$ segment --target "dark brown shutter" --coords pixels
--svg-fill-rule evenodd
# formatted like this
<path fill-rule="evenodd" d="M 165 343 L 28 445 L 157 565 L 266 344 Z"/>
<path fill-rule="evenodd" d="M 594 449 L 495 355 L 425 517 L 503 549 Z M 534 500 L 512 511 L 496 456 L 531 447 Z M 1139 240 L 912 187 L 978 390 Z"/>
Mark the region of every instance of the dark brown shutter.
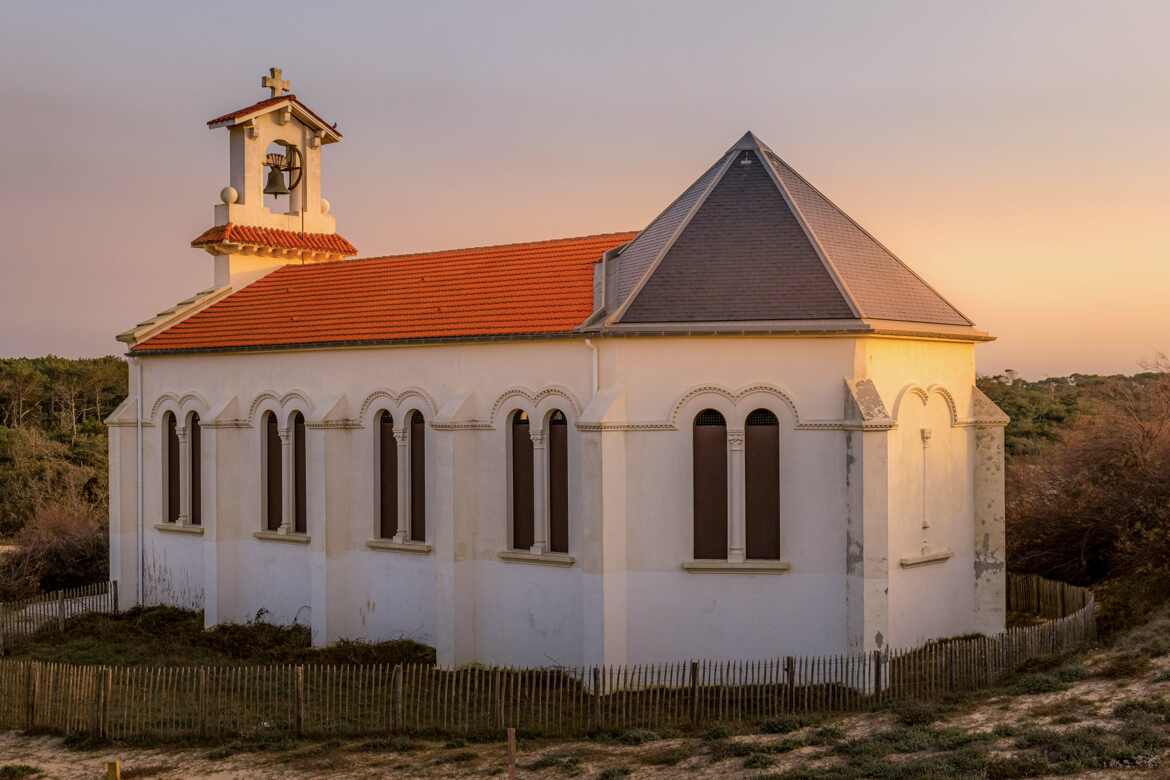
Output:
<path fill-rule="evenodd" d="M 388 412 L 382 412 L 380 416 L 379 433 L 379 445 L 380 521 L 380 537 L 391 538 L 397 533 L 397 498 L 398 494 L 397 483 L 397 443 L 393 433 L 393 418 Z"/>
<path fill-rule="evenodd" d="M 411 415 L 409 444 L 410 448 L 411 508 L 411 540 L 424 543 L 426 539 L 426 515 L 425 469 L 426 461 L 425 421 L 419 411 L 414 411 Z"/>
<path fill-rule="evenodd" d="M 745 434 L 746 528 L 746 556 L 751 559 L 780 559 L 779 518 L 779 422 L 769 410 L 753 411 L 748 417 Z"/>
<path fill-rule="evenodd" d="M 533 448 L 530 433 L 530 424 L 526 415 L 520 411 L 513 413 L 511 430 L 512 442 L 512 528 L 513 532 L 512 547 L 518 550 L 529 550 L 534 543 Z"/>
<path fill-rule="evenodd" d="M 191 514 L 190 521 L 192 525 L 201 525 L 201 436 L 200 419 L 197 413 L 192 413 L 189 418 L 188 429 L 190 452 L 190 488 Z"/>
<path fill-rule="evenodd" d="M 266 414 L 265 440 L 267 467 L 266 480 L 266 526 L 269 531 L 276 531 L 281 527 L 282 518 L 282 446 L 277 418 L 271 411 Z"/>
<path fill-rule="evenodd" d="M 293 428 L 294 444 L 295 526 L 293 530 L 297 533 L 307 533 L 307 493 L 306 460 L 305 423 L 303 415 L 297 411 L 294 415 L 294 424 Z"/>
<path fill-rule="evenodd" d="M 568 427 L 566 417 L 559 411 L 555 411 L 550 419 L 548 442 L 550 521 L 550 548 L 552 552 L 569 553 L 568 529 Z"/>
<path fill-rule="evenodd" d="M 727 476 L 727 437 L 725 420 L 719 412 L 712 410 L 705 410 L 696 417 L 693 436 L 694 544 L 694 555 L 696 559 L 726 559 L 728 522 L 727 499 L 728 495 Z"/>
<path fill-rule="evenodd" d="M 177 423 L 174 413 L 168 412 L 165 419 L 166 431 L 166 455 L 165 462 L 167 491 L 166 522 L 171 523 L 177 522 L 180 512 L 180 445 L 177 433 Z"/>

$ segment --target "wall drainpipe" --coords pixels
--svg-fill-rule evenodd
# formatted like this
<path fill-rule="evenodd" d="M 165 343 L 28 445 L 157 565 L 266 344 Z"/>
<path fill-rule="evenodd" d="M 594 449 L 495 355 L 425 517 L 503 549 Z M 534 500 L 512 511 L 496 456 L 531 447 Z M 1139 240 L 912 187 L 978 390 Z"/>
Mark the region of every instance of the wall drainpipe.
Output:
<path fill-rule="evenodd" d="M 584 342 L 587 347 L 591 350 L 591 354 L 592 398 L 595 398 L 599 391 L 599 351 L 590 338 L 586 338 Z"/>
<path fill-rule="evenodd" d="M 136 592 L 138 606 L 143 605 L 144 601 L 144 502 L 143 479 L 144 468 L 143 411 L 143 374 L 141 357 L 134 359 L 137 374 L 136 401 L 137 459 L 136 497 L 137 501 L 137 545 L 138 571 Z"/>

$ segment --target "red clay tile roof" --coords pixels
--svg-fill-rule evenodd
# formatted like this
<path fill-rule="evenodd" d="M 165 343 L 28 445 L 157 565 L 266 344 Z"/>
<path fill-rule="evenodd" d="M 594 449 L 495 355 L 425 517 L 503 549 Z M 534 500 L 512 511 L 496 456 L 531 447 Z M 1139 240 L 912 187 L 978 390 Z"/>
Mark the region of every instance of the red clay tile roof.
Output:
<path fill-rule="evenodd" d="M 399 340 L 566 333 L 580 325 L 593 311 L 593 267 L 604 252 L 632 240 L 637 233 L 624 232 L 536 242 L 282 267 L 132 348 L 133 353 L 165 351 L 353 343 L 375 343 Z"/>
<path fill-rule="evenodd" d="M 331 253 L 346 256 L 357 255 L 357 250 L 349 241 L 339 234 L 307 233 L 269 228 L 229 224 L 212 227 L 193 240 L 191 246 L 197 248 L 222 243 L 231 243 Z"/>
<path fill-rule="evenodd" d="M 297 99 L 294 94 L 287 94 L 276 97 L 271 97 L 212 119 L 207 121 L 207 125 L 211 127 L 238 117 L 244 116 L 281 103 L 289 100 L 294 103 L 315 119 L 323 126 L 329 128 L 340 138 L 342 134 L 334 126 L 327 122 L 303 103 Z"/>

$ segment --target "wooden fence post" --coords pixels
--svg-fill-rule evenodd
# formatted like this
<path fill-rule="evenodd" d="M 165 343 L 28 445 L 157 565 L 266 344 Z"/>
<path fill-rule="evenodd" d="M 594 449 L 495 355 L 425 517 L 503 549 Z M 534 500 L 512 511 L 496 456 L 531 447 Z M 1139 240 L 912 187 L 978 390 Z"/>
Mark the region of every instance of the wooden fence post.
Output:
<path fill-rule="evenodd" d="M 95 692 L 91 717 L 91 723 L 90 732 L 95 737 L 100 737 L 102 733 L 102 727 L 103 715 L 105 708 L 105 676 L 103 668 L 99 668 L 94 672 L 95 686 Z"/>
<path fill-rule="evenodd" d="M 304 665 L 297 665 L 295 672 L 295 727 L 297 736 L 303 736 L 304 732 L 304 718 L 305 704 Z"/>
<path fill-rule="evenodd" d="M 601 672 L 599 666 L 592 669 L 592 720 L 594 729 L 600 729 L 602 725 L 601 720 Z"/>
<path fill-rule="evenodd" d="M 65 613 L 65 595 L 63 590 L 58 592 L 58 608 L 57 612 L 58 631 L 64 633 Z"/>
<path fill-rule="evenodd" d="M 119 598 L 118 581 L 113 579 L 110 584 L 110 590 L 112 602 L 112 614 L 119 615 Z"/>
<path fill-rule="evenodd" d="M 25 716 L 26 730 L 31 731 L 35 727 L 36 717 L 36 700 L 37 686 L 39 674 L 39 662 L 29 662 L 26 666 Z"/>
<path fill-rule="evenodd" d="M 404 668 L 402 664 L 398 664 L 395 668 L 394 689 L 395 723 L 398 730 L 403 727 L 404 719 L 404 707 L 403 686 Z"/>
<path fill-rule="evenodd" d="M 882 691 L 882 654 L 880 650 L 874 650 L 872 654 L 873 656 L 873 676 L 875 692 L 879 697 Z"/>
<path fill-rule="evenodd" d="M 690 720 L 693 725 L 697 725 L 699 717 L 699 665 L 698 661 L 692 660 L 690 664 Z"/>

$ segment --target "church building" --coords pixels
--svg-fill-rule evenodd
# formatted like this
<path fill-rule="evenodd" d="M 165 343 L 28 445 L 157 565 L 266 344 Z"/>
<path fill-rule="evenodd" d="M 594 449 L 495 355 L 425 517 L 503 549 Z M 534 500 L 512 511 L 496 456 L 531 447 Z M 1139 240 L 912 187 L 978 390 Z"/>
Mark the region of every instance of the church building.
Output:
<path fill-rule="evenodd" d="M 310 625 L 313 641 L 411 639 L 436 647 L 440 664 L 581 665 L 853 653 L 1005 628 L 1003 413 L 975 387 L 975 347 L 991 338 L 751 132 L 702 156 L 714 160 L 642 230 L 546 240 L 491 246 L 364 258 L 339 232 L 322 184 L 326 153 L 343 134 L 291 93 L 277 68 L 261 81 L 272 96 L 207 122 L 227 140 L 229 171 L 209 228 L 189 243 L 211 257 L 212 285 L 117 336 L 128 345 L 130 395 L 109 419 L 111 578 L 120 582 L 123 605 L 168 604 L 202 610 L 207 625 L 256 619 Z"/>

